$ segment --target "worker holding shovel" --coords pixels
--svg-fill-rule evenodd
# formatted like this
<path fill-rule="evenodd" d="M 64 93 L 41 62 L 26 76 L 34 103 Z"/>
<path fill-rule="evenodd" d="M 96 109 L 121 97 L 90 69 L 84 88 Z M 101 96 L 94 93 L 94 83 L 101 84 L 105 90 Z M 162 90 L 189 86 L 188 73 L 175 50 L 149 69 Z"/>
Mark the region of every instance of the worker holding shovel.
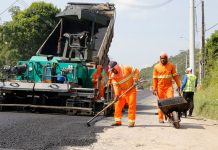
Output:
<path fill-rule="evenodd" d="M 136 113 L 136 86 L 133 85 L 136 84 L 134 85 L 138 84 L 136 83 L 139 78 L 139 70 L 130 66 L 119 65 L 116 61 L 111 61 L 109 64 L 109 83 L 113 85 L 115 97 L 116 102 L 115 105 L 114 120 L 116 121 L 111 125 L 114 126 L 118 126 L 122 125 L 122 120 L 121 122 L 122 114 L 122 110 L 125 104 L 128 103 L 128 121 L 129 127 L 134 127 L 135 123 Z M 131 87 L 132 87 L 127 93 L 126 91 Z M 122 96 L 119 96 L 123 94 L 124 93 L 126 93 Z"/>

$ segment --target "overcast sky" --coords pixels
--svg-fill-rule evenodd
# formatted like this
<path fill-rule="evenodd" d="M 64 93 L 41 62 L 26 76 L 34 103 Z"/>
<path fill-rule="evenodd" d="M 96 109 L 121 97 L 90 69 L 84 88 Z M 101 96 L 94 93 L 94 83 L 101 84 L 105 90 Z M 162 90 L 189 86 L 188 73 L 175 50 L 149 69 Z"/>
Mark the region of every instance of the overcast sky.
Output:
<path fill-rule="evenodd" d="M 115 32 L 109 54 L 110 58 L 117 61 L 121 64 L 131 65 L 139 68 L 140 69 L 150 66 L 157 61 L 158 61 L 160 52 L 165 51 L 171 56 L 178 54 L 182 50 L 187 50 L 189 45 L 189 1 L 191 0 L 43 0 L 52 3 L 63 10 L 68 2 L 106 2 L 115 3 L 116 9 L 116 13 Z M 205 18 L 206 30 L 218 23 L 218 0 L 205 0 Z M 21 7 L 21 9 L 27 8 L 31 3 L 38 0 L 1 0 L 0 13 L 1 23 L 11 19 L 9 14 L 6 12 L 7 8 L 13 4 Z M 196 47 L 200 47 L 201 43 L 200 41 L 201 37 L 201 0 L 195 0 L 196 10 Z M 211 33 L 218 29 L 218 26 L 216 26 L 206 32 L 206 37 L 209 37 Z"/>

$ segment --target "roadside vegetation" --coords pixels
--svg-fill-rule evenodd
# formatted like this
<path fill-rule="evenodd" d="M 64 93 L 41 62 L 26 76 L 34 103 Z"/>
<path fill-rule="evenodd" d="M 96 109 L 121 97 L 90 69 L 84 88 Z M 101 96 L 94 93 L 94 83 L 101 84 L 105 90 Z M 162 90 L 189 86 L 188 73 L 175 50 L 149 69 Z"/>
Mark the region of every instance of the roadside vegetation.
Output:
<path fill-rule="evenodd" d="M 218 120 L 218 31 L 216 31 L 207 39 L 206 50 L 206 63 L 205 70 L 206 68 L 205 77 L 203 80 L 202 86 L 197 92 L 195 95 L 195 113 L 204 117 Z"/>
<path fill-rule="evenodd" d="M 207 88 L 199 90 L 195 95 L 194 99 L 195 101 L 195 109 L 194 107 L 195 114 L 202 116 L 207 118 L 214 119 L 218 120 L 218 85 L 211 85 L 207 87 Z"/>
<path fill-rule="evenodd" d="M 16 65 L 17 60 L 27 60 L 33 55 L 34 55 L 41 45 L 42 43 L 47 37 L 57 23 L 58 20 L 54 17 L 60 10 L 52 4 L 44 2 L 33 2 L 27 9 L 22 10 L 17 6 L 12 7 L 9 11 L 11 14 L 12 20 L 4 23 L 5 24 L 0 25 L 0 69 L 5 65 Z"/>

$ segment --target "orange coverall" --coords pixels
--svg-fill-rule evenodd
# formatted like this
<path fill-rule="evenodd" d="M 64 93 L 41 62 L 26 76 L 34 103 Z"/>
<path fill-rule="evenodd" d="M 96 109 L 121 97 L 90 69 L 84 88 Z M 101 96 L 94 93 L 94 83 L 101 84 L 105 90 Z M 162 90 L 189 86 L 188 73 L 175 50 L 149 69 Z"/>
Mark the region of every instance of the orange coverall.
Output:
<path fill-rule="evenodd" d="M 158 95 L 159 99 L 168 98 L 174 97 L 174 92 L 172 82 L 172 78 L 174 79 L 178 87 L 181 87 L 181 83 L 179 79 L 179 77 L 173 64 L 169 62 L 165 65 L 164 65 L 160 63 L 155 65 L 153 72 L 153 90 L 157 91 L 157 97 Z M 163 120 L 163 113 L 159 108 L 158 110 L 158 114 L 159 120 Z"/>
<path fill-rule="evenodd" d="M 93 73 L 92 78 L 93 85 L 96 90 L 98 88 L 99 92 L 99 96 L 101 96 L 97 98 L 104 97 L 104 79 L 102 73 L 103 68 L 102 65 L 97 65 L 97 69 L 95 73 Z M 97 87 L 98 85 L 97 86 L 98 82 L 98 78 L 100 77 L 101 78 L 100 82 L 99 87 Z"/>
<path fill-rule="evenodd" d="M 139 70 L 137 69 L 135 69 L 129 66 L 120 65 L 116 65 L 114 68 L 118 71 L 118 74 L 115 74 L 111 72 L 109 74 L 109 82 L 112 83 L 114 90 L 115 97 L 120 95 L 130 88 L 134 83 L 135 80 L 138 80 L 139 76 Z M 136 110 L 136 87 L 134 87 L 134 88 L 118 99 L 119 100 L 115 103 L 115 107 L 114 118 L 116 124 L 122 124 L 121 120 L 122 116 L 122 110 L 126 102 L 127 104 L 128 102 L 128 121 L 130 125 L 134 125 L 135 124 Z"/>

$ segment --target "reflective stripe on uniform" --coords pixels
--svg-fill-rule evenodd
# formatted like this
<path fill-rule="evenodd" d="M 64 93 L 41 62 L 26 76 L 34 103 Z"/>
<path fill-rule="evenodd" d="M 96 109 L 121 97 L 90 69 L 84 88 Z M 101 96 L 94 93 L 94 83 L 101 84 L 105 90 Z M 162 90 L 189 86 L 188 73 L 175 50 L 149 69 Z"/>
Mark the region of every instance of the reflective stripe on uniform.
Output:
<path fill-rule="evenodd" d="M 114 120 L 117 122 L 121 121 L 121 118 L 116 118 L 115 116 Z"/>
<path fill-rule="evenodd" d="M 135 120 L 128 120 L 129 123 L 135 123 Z"/>
<path fill-rule="evenodd" d="M 171 75 L 173 76 L 173 77 L 178 75 L 179 74 L 175 73 Z"/>
<path fill-rule="evenodd" d="M 163 75 L 153 76 L 153 78 L 160 78 L 158 79 L 162 78 L 167 79 L 167 78 L 171 78 L 176 75 L 172 74 L 169 74 L 171 75 Z"/>
<path fill-rule="evenodd" d="M 125 78 L 118 82 L 113 82 L 112 84 L 114 85 L 121 84 L 127 81 L 132 77 L 134 76 L 135 68 L 133 68 L 132 73 Z"/>

